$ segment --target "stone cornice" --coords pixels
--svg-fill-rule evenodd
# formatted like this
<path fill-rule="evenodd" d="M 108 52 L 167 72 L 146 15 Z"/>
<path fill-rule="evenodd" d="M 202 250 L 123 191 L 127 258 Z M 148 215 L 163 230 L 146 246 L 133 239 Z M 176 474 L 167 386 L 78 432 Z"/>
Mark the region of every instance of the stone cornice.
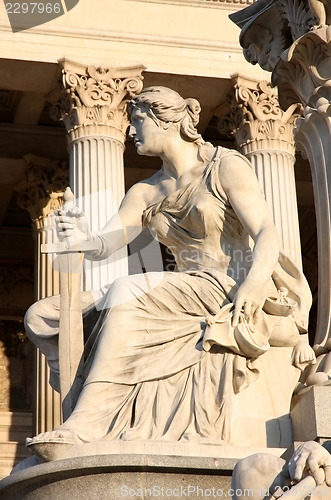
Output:
<path fill-rule="evenodd" d="M 53 105 L 50 112 L 53 119 L 62 120 L 68 133 L 69 144 L 79 138 L 94 135 L 106 135 L 118 140 L 124 144 L 126 130 L 129 123 L 127 112 L 127 104 L 129 100 L 142 90 L 142 72 L 145 68 L 141 66 L 137 66 L 122 68 L 87 66 L 64 59 L 59 62 L 62 69 L 62 82 L 56 90 L 48 96 Z"/>

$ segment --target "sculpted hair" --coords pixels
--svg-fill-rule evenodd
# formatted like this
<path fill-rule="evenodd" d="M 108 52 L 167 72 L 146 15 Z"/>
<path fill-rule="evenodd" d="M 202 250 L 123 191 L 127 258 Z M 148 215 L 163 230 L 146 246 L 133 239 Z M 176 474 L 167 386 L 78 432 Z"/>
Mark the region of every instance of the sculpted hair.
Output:
<path fill-rule="evenodd" d="M 151 113 L 156 119 L 167 124 L 178 123 L 181 135 L 186 140 L 190 142 L 195 142 L 198 146 L 202 146 L 204 142 L 196 127 L 199 121 L 199 116 L 201 109 L 199 102 L 193 98 L 183 99 L 177 92 L 165 87 L 157 86 L 153 86 L 145 89 L 131 101 L 130 109 L 132 109 L 140 104 L 147 105 Z"/>

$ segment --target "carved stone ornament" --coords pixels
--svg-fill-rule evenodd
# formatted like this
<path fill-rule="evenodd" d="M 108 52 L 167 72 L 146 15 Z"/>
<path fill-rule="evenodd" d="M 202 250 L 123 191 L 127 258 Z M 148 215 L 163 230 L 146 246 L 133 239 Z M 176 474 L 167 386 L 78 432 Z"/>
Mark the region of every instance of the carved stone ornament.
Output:
<path fill-rule="evenodd" d="M 24 157 L 27 163 L 27 168 L 24 177 L 20 183 L 14 187 L 18 194 L 17 204 L 22 208 L 28 210 L 32 220 L 38 229 L 43 226 L 43 220 L 54 210 L 59 209 L 62 204 L 62 197 L 65 189 L 68 185 L 69 181 L 69 175 L 68 166 L 66 162 L 57 161 L 44 158 L 31 154 Z"/>
<path fill-rule="evenodd" d="M 331 25 L 331 4 L 329 0 L 258 0 L 254 5 L 230 17 L 242 28 L 241 41 L 247 55 L 253 34 L 261 60 L 248 58 L 252 63 L 259 62 L 261 66 L 272 71 L 272 84 L 278 86 L 280 104 L 284 110 L 300 102 L 304 107 L 303 117 L 298 119 L 295 130 L 296 147 L 309 159 L 311 169 L 315 203 L 318 243 L 318 314 L 314 348 L 318 358 L 312 374 L 307 380 L 307 385 L 329 384 L 331 380 L 331 249 L 330 237 L 331 231 L 330 198 L 331 176 L 329 163 L 331 155 Z M 263 52 L 263 44 L 260 30 L 261 18 L 265 23 L 265 28 L 272 31 L 269 55 Z M 278 34 L 272 26 L 279 13 L 283 13 L 282 20 L 278 27 Z M 279 47 L 284 40 L 283 51 Z"/>
<path fill-rule="evenodd" d="M 282 97 L 281 104 L 285 107 L 299 101 L 304 105 L 303 117 L 298 120 L 296 124 L 295 135 L 297 146 L 309 160 L 311 168 L 316 208 L 316 218 L 319 244 L 318 249 L 319 275 L 319 310 L 315 343 L 315 350 L 318 355 L 325 346 L 330 350 L 331 320 L 330 304 L 331 300 L 331 253 L 330 236 L 331 230 L 330 207 L 330 190 L 331 182 L 330 169 L 328 163 L 331 156 L 331 25 L 313 30 L 294 42 L 290 49 L 284 54 L 276 66 L 272 76 L 272 82 L 278 86 L 279 92 Z"/>
<path fill-rule="evenodd" d="M 62 81 L 58 89 L 49 95 L 49 99 L 53 104 L 51 111 L 52 119 L 63 121 L 69 135 L 68 139 L 69 143 L 78 138 L 91 135 L 105 135 L 110 136 L 124 143 L 126 130 L 129 124 L 127 112 L 127 103 L 131 98 L 142 90 L 142 72 L 145 68 L 141 66 L 122 68 L 86 66 L 63 59 L 59 62 L 62 67 Z"/>
<path fill-rule="evenodd" d="M 225 135 L 234 135 L 239 146 L 244 154 L 257 150 L 273 148 L 286 151 L 293 155 L 295 150 L 294 146 L 293 129 L 293 125 L 299 113 L 298 106 L 294 104 L 288 108 L 286 112 L 281 109 L 279 105 L 277 89 L 272 89 L 270 83 L 265 81 L 256 82 L 239 77 L 235 77 L 233 89 L 228 95 L 226 104 L 228 111 L 225 116 L 218 123 L 218 130 Z"/>
<path fill-rule="evenodd" d="M 233 22 L 241 28 L 240 41 L 246 59 L 253 64 L 258 64 L 264 69 L 268 71 L 272 71 L 277 63 L 282 53 L 291 46 L 293 42 L 305 34 L 314 26 L 318 25 L 329 15 L 330 8 L 320 0 L 259 0 L 252 5 L 246 8 L 229 16 Z M 320 9 L 328 13 L 323 16 Z"/>
<path fill-rule="evenodd" d="M 330 87 L 331 83 L 331 26 L 313 30 L 294 42 L 290 48 L 281 57 L 272 74 L 272 84 L 278 86 L 281 106 L 285 108 L 293 103 L 300 102 L 305 106 L 308 102 L 311 96 L 315 94 L 318 89 L 323 86 Z"/>

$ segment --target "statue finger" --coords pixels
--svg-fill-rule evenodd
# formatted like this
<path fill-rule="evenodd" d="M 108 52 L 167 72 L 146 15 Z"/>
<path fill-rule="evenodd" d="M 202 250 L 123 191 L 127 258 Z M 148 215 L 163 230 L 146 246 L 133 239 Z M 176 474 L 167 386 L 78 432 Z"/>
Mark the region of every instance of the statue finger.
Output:
<path fill-rule="evenodd" d="M 306 464 L 309 453 L 308 451 L 304 449 L 301 445 L 296 451 L 291 458 L 288 463 L 288 468 L 291 479 L 297 482 L 301 480 Z"/>
<path fill-rule="evenodd" d="M 331 462 L 330 465 L 328 464 L 324 466 L 325 477 L 325 481 L 328 486 L 331 486 Z"/>
<path fill-rule="evenodd" d="M 313 476 L 318 486 L 324 483 L 325 478 L 325 474 L 323 468 L 320 467 L 316 459 L 316 458 L 313 454 L 308 458 L 307 462 L 309 474 Z"/>
<path fill-rule="evenodd" d="M 57 234 L 60 239 L 63 239 L 72 237 L 73 235 L 74 234 L 72 229 L 67 230 L 65 229 L 61 229 L 57 231 Z"/>
<path fill-rule="evenodd" d="M 247 301 L 246 301 L 244 305 L 244 313 L 247 320 L 249 320 L 251 318 L 252 314 L 252 306 L 251 302 Z"/>
<path fill-rule="evenodd" d="M 232 326 L 235 327 L 237 326 L 239 321 L 240 313 L 242 309 L 242 301 L 237 301 L 236 299 L 233 315 L 232 322 Z"/>
<path fill-rule="evenodd" d="M 74 217 L 80 217 L 84 215 L 84 214 L 80 208 L 76 206 L 68 210 L 67 215 Z"/>
<path fill-rule="evenodd" d="M 72 222 L 60 222 L 59 225 L 61 229 L 65 231 L 65 230 L 69 231 L 70 230 L 74 230 L 75 226 Z"/>
<path fill-rule="evenodd" d="M 74 227 L 75 223 L 71 217 L 61 216 L 60 217 L 56 217 L 55 221 L 57 225 L 61 225 L 63 227 Z"/>

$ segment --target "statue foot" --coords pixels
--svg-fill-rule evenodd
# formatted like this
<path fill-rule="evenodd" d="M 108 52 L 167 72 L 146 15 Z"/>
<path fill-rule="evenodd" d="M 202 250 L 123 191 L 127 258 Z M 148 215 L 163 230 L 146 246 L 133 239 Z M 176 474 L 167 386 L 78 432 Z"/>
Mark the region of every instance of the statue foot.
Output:
<path fill-rule="evenodd" d="M 53 431 L 42 433 L 32 438 L 26 438 L 26 446 L 32 449 L 34 453 L 46 461 L 53 461 L 62 458 L 63 454 L 74 445 L 80 444 L 84 443 L 74 432 L 68 429 L 64 429 L 58 428 Z"/>

